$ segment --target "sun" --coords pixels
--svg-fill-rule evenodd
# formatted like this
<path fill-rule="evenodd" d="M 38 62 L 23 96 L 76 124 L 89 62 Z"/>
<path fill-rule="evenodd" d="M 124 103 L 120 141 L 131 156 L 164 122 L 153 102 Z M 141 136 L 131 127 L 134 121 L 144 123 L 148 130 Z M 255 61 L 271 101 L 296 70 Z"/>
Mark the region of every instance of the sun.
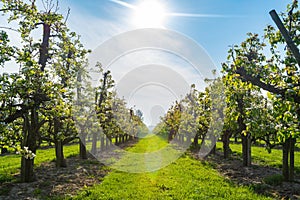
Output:
<path fill-rule="evenodd" d="M 144 0 L 141 2 L 135 7 L 132 20 L 132 23 L 135 27 L 140 28 L 162 28 L 164 25 L 165 20 L 166 16 L 166 12 L 164 7 L 162 3 L 157 0 Z"/>

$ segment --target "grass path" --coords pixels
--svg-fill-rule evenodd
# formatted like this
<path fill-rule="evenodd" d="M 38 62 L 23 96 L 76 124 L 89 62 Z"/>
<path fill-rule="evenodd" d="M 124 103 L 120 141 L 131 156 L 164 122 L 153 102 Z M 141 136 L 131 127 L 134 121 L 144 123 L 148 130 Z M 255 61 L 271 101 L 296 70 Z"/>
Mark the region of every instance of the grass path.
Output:
<path fill-rule="evenodd" d="M 80 194 L 72 199 L 158 199 L 267 199 L 266 197 L 255 194 L 250 188 L 237 186 L 219 175 L 217 171 L 213 170 L 211 166 L 205 162 L 203 163 L 192 158 L 187 155 L 184 155 L 171 164 L 155 172 L 139 173 L 128 173 L 115 170 L 105 177 L 102 183 L 91 188 L 87 188 L 79 193 Z M 134 146 L 126 150 L 137 153 L 153 152 L 166 146 L 167 144 L 164 140 L 156 136 L 155 136 L 142 139 Z"/>

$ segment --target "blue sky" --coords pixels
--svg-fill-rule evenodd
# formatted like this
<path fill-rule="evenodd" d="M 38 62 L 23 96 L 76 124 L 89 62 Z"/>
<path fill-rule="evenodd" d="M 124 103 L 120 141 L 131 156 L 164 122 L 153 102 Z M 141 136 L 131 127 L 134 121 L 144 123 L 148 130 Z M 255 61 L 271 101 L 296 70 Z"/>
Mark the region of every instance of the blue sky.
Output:
<path fill-rule="evenodd" d="M 217 66 L 219 67 L 221 62 L 226 61 L 228 46 L 232 44 L 237 44 L 244 40 L 247 32 L 254 32 L 262 34 L 264 27 L 268 24 L 273 24 L 268 12 L 274 8 L 279 12 L 286 11 L 286 6 L 291 0 L 207 0 L 163 0 L 160 1 L 168 12 L 201 14 L 222 15 L 219 17 L 185 17 L 173 16 L 167 17 L 164 27 L 168 29 L 174 30 L 184 34 L 193 39 L 205 48 Z M 87 47 L 93 49 L 97 43 L 100 43 L 112 36 L 136 28 L 130 24 L 130 20 L 133 10 L 108 0 L 69 0 L 62 3 L 71 7 L 71 14 L 69 22 L 70 26 L 82 35 L 83 42 L 87 44 Z M 132 5 L 138 5 L 142 0 L 123 0 Z M 83 22 L 97 27 L 90 27 L 89 30 L 80 28 Z"/>
<path fill-rule="evenodd" d="M 293 0 L 172 0 L 62 0 L 60 3 L 60 12 L 65 15 L 69 6 L 71 12 L 67 22 L 70 28 L 81 36 L 81 40 L 86 48 L 93 50 L 106 41 L 119 34 L 138 29 L 143 25 L 140 19 L 142 14 L 148 10 L 141 10 L 141 6 L 146 1 L 151 2 L 156 1 L 159 6 L 158 10 L 162 9 L 165 16 L 158 27 L 168 30 L 173 30 L 186 36 L 201 46 L 208 54 L 217 69 L 220 69 L 221 63 L 226 61 L 227 53 L 230 44 L 238 44 L 246 38 L 246 33 L 253 32 L 263 34 L 263 30 L 267 24 L 273 24 L 268 12 L 274 8 L 278 13 L 286 10 L 286 6 Z M 184 91 L 188 92 L 189 86 L 195 82 L 198 89 L 204 88 L 203 82 L 203 78 L 199 77 L 188 64 L 178 59 L 178 57 L 161 52 L 149 50 L 141 52 L 135 52 L 121 58 L 115 62 L 111 69 L 114 80 L 123 84 L 119 88 L 124 88 L 125 92 L 129 91 L 126 99 L 130 107 L 135 106 L 143 111 L 146 124 L 150 125 L 154 125 L 163 111 L 166 111 L 173 102 L 183 96 L 186 92 L 179 92 L 174 95 L 174 91 Z M 125 78 L 133 77 L 138 74 L 139 78 L 134 82 L 126 82 Z M 155 77 L 155 73 L 146 73 L 150 69 L 160 71 L 160 76 Z M 12 67 L 6 67 L 0 71 L 17 71 Z M 11 38 L 13 42 L 17 41 L 16 33 L 11 33 Z M 155 13 L 150 18 L 157 18 L 158 14 Z M 144 84 L 146 80 L 154 85 L 148 84 Z M 150 74 L 156 82 L 151 81 Z M 160 84 L 158 78 L 164 83 Z M 167 85 L 166 81 L 171 84 Z M 182 76 L 181 79 L 178 74 Z"/>

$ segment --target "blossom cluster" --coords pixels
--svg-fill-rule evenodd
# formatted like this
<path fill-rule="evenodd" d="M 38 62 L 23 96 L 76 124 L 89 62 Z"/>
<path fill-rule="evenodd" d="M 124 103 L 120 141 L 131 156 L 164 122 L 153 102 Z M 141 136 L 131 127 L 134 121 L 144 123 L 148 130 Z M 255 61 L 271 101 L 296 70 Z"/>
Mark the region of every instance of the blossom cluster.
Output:
<path fill-rule="evenodd" d="M 16 153 L 21 155 L 25 157 L 25 159 L 32 159 L 36 156 L 32 151 L 27 148 L 29 147 L 23 147 L 25 148 L 21 149 L 18 151 Z"/>

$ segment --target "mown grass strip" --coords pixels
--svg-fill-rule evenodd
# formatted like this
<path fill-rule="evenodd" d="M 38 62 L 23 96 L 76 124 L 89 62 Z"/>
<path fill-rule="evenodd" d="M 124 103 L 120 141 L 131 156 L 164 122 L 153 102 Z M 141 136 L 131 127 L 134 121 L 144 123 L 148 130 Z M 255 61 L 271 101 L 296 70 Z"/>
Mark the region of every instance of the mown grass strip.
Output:
<path fill-rule="evenodd" d="M 185 154 L 171 164 L 155 172 L 139 173 L 128 173 L 115 170 L 105 177 L 102 183 L 86 189 L 82 191 L 75 197 L 72 199 L 159 199 L 268 199 L 267 197 L 261 196 L 254 193 L 250 188 L 238 186 L 227 180 L 218 174 L 218 172 L 209 165 L 194 159 Z M 144 153 L 161 149 L 166 144 L 165 140 L 155 136 L 153 137 L 141 139 L 134 147 L 129 148 L 129 151 L 136 152 L 136 153 L 140 152 Z"/>

